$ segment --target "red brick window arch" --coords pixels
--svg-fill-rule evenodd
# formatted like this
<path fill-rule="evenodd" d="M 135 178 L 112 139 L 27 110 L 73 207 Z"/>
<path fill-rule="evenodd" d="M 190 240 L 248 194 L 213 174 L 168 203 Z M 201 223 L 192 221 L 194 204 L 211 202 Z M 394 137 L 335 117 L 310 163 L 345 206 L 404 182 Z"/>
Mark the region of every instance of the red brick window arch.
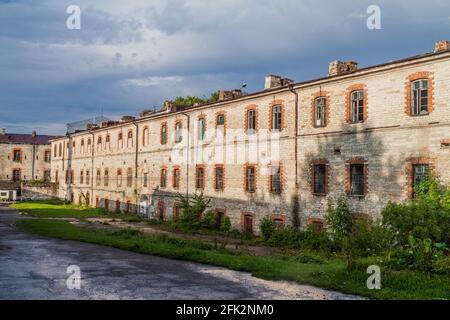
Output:
<path fill-rule="evenodd" d="M 330 96 L 328 92 L 324 91 L 321 91 L 313 94 L 312 98 L 310 114 L 311 114 L 311 127 L 315 128 L 326 127 L 329 125 L 330 119 Z"/>
<path fill-rule="evenodd" d="M 149 142 L 149 131 L 148 127 L 144 127 L 142 139 L 142 144 L 143 146 L 147 146 Z"/>
<path fill-rule="evenodd" d="M 347 123 L 358 123 L 367 121 L 368 117 L 368 90 L 364 84 L 355 84 L 347 88 L 346 93 L 346 119 Z"/>
<path fill-rule="evenodd" d="M 346 161 L 345 168 L 346 166 L 346 191 L 349 196 L 353 196 L 362 197 L 366 196 L 368 192 L 368 162 L 365 158 L 357 157 Z"/>
<path fill-rule="evenodd" d="M 329 161 L 325 159 L 317 159 L 312 162 L 311 167 L 311 192 L 315 195 L 323 196 L 328 194 L 329 170 Z"/>
<path fill-rule="evenodd" d="M 253 104 L 246 107 L 246 113 L 244 119 L 244 128 L 246 133 L 249 134 L 253 134 L 257 132 L 258 130 L 258 106 Z"/>
<path fill-rule="evenodd" d="M 284 117 L 285 119 L 284 110 L 284 101 L 282 100 L 274 100 L 270 105 L 270 120 L 269 127 L 271 131 L 278 132 L 282 131 L 284 128 Z"/>
<path fill-rule="evenodd" d="M 409 116 L 421 116 L 430 114 L 434 109 L 434 77 L 433 73 L 426 71 L 420 71 L 408 76 L 406 80 L 405 89 L 405 113 Z"/>

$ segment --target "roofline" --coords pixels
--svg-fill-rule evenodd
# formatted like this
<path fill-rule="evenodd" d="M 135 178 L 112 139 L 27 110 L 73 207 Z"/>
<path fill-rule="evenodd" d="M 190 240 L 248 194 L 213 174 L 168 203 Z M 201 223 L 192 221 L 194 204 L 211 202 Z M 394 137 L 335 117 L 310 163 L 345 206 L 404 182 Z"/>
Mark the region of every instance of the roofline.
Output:
<path fill-rule="evenodd" d="M 443 59 L 450 56 L 450 49 L 442 51 L 421 54 L 401 59 L 366 67 L 342 74 L 333 76 L 327 76 L 310 80 L 299 82 L 293 84 L 255 92 L 240 97 L 208 103 L 202 105 L 192 106 L 181 111 L 169 113 L 163 111 L 159 111 L 150 115 L 130 121 L 102 128 L 81 131 L 70 134 L 54 139 L 49 140 L 49 142 L 56 141 L 65 138 L 68 136 L 75 136 L 88 133 L 92 133 L 113 128 L 129 125 L 129 124 L 142 122 L 151 119 L 156 119 L 168 115 L 177 115 L 194 110 L 200 110 L 212 107 L 221 106 L 241 101 L 252 99 L 252 98 L 290 91 L 292 89 L 297 89 L 310 87 L 318 84 L 325 83 L 336 82 L 345 79 L 361 76 L 368 74 L 380 72 L 391 69 L 400 68 L 420 62 L 424 61 L 431 61 Z M 428 58 L 434 58 L 432 59 L 425 60 Z"/>

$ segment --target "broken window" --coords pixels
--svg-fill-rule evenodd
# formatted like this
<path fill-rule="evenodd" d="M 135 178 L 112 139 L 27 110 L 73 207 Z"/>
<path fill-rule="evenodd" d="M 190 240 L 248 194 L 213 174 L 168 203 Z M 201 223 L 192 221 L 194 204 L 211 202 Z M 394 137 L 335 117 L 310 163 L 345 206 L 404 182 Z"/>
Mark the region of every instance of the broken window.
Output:
<path fill-rule="evenodd" d="M 14 150 L 13 153 L 13 161 L 16 162 L 21 162 L 22 160 L 22 151 L 20 150 Z"/>
<path fill-rule="evenodd" d="M 175 128 L 175 143 L 180 143 L 182 140 L 182 124 L 180 123 L 176 123 Z"/>
<path fill-rule="evenodd" d="M 127 171 L 127 187 L 132 187 L 133 181 L 133 172 L 132 168 L 128 168 Z"/>
<path fill-rule="evenodd" d="M 107 187 L 108 187 L 109 183 L 109 170 L 106 169 L 104 172 L 104 186 Z"/>
<path fill-rule="evenodd" d="M 418 80 L 411 83 L 411 95 L 412 93 L 411 100 L 411 114 L 415 116 L 420 115 L 424 115 L 428 114 L 428 80 Z"/>
<path fill-rule="evenodd" d="M 225 116 L 222 114 L 218 115 L 217 116 L 216 121 L 216 125 L 219 126 L 223 126 L 225 123 Z"/>
<path fill-rule="evenodd" d="M 166 188 L 167 182 L 167 171 L 166 169 L 162 169 L 161 171 L 160 182 L 160 188 L 162 188 L 162 189 Z"/>
<path fill-rule="evenodd" d="M 161 126 L 161 144 L 163 145 L 167 144 L 167 124 L 166 126 L 165 124 Z"/>
<path fill-rule="evenodd" d="M 204 140 L 205 137 L 206 123 L 205 119 L 202 118 L 198 120 L 198 139 L 200 140 Z"/>
<path fill-rule="evenodd" d="M 415 198 L 416 194 L 415 194 L 417 188 L 420 184 L 428 179 L 429 171 L 429 166 L 424 164 L 416 164 L 418 165 L 413 165 L 413 198 Z"/>
<path fill-rule="evenodd" d="M 121 187 L 122 185 L 122 171 L 123 170 L 119 169 L 117 171 L 117 187 Z"/>
<path fill-rule="evenodd" d="M 351 97 L 351 121 L 352 123 L 363 122 L 364 120 L 364 91 L 360 90 L 361 91 L 356 91 L 352 92 Z"/>
<path fill-rule="evenodd" d="M 314 173 L 313 171 L 314 177 L 314 194 L 326 194 L 326 165 L 324 164 L 317 164 L 319 165 L 314 165 Z"/>
<path fill-rule="evenodd" d="M 180 181 L 180 170 L 178 169 L 174 169 L 173 172 L 173 188 L 175 189 L 179 189 Z"/>

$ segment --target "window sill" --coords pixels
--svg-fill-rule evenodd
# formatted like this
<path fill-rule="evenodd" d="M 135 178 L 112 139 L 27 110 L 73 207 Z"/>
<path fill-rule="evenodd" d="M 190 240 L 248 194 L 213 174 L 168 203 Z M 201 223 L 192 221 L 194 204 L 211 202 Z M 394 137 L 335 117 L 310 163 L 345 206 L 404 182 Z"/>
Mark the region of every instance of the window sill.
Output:
<path fill-rule="evenodd" d="M 361 199 L 366 197 L 366 195 L 359 195 L 347 194 L 347 197 L 352 198 L 359 198 Z"/>
<path fill-rule="evenodd" d="M 318 197 L 325 197 L 328 195 L 325 193 L 313 193 L 313 196 Z"/>

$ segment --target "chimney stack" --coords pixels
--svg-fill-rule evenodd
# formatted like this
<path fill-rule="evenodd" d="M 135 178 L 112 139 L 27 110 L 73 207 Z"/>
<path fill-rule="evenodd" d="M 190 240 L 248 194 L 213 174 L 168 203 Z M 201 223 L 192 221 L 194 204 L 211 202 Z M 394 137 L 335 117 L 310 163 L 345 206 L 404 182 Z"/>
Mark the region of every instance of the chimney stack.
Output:
<path fill-rule="evenodd" d="M 342 61 L 334 60 L 336 61 L 332 61 L 329 65 L 329 76 L 335 76 L 353 72 L 357 70 L 358 68 L 358 63 L 354 61 Z"/>
<path fill-rule="evenodd" d="M 5 135 L 6 133 L 6 129 L 4 128 L 0 128 L 0 135 Z"/>
<path fill-rule="evenodd" d="M 36 130 L 32 130 L 32 133 L 31 135 L 34 139 L 36 136 Z"/>
<path fill-rule="evenodd" d="M 237 98 L 242 96 L 242 90 L 236 89 L 234 90 L 220 90 L 219 93 L 219 101 L 221 101 L 230 99 Z"/>
<path fill-rule="evenodd" d="M 442 40 L 444 41 L 440 41 L 435 44 L 435 49 L 434 51 L 435 53 L 449 50 L 450 48 L 450 41 L 446 40 Z"/>
<path fill-rule="evenodd" d="M 294 81 L 290 79 L 275 75 L 269 75 L 265 77 L 265 83 L 264 90 L 273 89 L 273 88 L 282 87 L 289 85 L 294 83 Z"/>

